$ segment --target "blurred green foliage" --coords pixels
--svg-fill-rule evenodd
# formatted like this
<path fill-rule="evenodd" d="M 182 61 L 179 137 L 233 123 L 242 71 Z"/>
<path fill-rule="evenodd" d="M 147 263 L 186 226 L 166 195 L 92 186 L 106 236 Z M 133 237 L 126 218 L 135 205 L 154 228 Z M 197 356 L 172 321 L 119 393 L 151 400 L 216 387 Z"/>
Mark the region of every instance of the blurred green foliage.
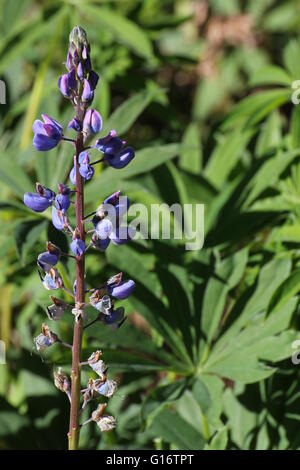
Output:
<path fill-rule="evenodd" d="M 92 47 L 92 61 L 102 80 L 93 105 L 103 114 L 105 129 L 116 128 L 137 150 L 136 158 L 125 171 L 100 170 L 86 188 L 86 208 L 92 210 L 109 194 L 119 188 L 137 203 L 205 203 L 205 242 L 203 250 L 186 252 L 182 240 L 150 240 L 108 249 L 105 255 L 92 254 L 87 257 L 88 285 L 95 286 L 120 269 L 137 282 L 137 288 L 126 304 L 128 319 L 120 330 L 111 332 L 98 323 L 84 334 L 84 358 L 99 346 L 120 386 L 118 393 L 109 403 L 109 410 L 118 419 L 117 431 L 101 436 L 95 426 L 84 427 L 80 447 L 90 449 L 168 448 L 172 449 L 299 449 L 299 369 L 291 363 L 292 341 L 300 339 L 298 297 L 300 285 L 300 260 L 298 246 L 300 239 L 300 108 L 291 103 L 292 83 L 300 78 L 299 2 L 267 0 L 164 0 L 97 0 L 1 0 L 0 75 L 7 85 L 7 105 L 0 105 L 0 224 L 0 337 L 7 345 L 7 365 L 0 365 L 0 448 L 29 449 L 65 449 L 69 407 L 67 398 L 52 386 L 53 367 L 60 365 L 70 371 L 70 356 L 56 344 L 41 357 L 33 350 L 33 337 L 39 333 L 49 296 L 39 283 L 34 261 L 48 239 L 68 250 L 66 239 L 52 227 L 48 214 L 32 214 L 22 203 L 23 192 L 32 190 L 35 180 L 55 189 L 57 182 L 65 179 L 72 164 L 71 146 L 65 145 L 46 154 L 37 154 L 31 145 L 33 121 L 42 111 L 67 124 L 73 110 L 57 91 L 57 78 L 62 72 L 70 30 L 76 23 L 86 28 Z M 52 328 L 68 341 L 72 339 L 72 318 L 65 317 Z M 60 265 L 67 287 L 73 283 L 72 260 Z"/>

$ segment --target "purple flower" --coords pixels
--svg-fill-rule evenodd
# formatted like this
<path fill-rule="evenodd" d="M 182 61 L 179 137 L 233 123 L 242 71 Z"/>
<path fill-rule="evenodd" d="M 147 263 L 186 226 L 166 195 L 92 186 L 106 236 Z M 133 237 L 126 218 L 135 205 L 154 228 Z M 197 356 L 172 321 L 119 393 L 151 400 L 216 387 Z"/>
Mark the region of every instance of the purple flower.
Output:
<path fill-rule="evenodd" d="M 54 226 L 57 230 L 63 230 L 68 224 L 67 225 L 67 220 L 62 211 L 61 210 L 57 210 L 56 207 L 53 206 L 52 211 L 52 222 Z"/>
<path fill-rule="evenodd" d="M 98 139 L 95 146 L 97 149 L 105 154 L 114 155 L 120 152 L 124 145 L 125 145 L 125 141 L 123 141 L 119 138 L 118 138 L 115 130 L 114 129 L 110 131 L 108 135 L 102 138 Z"/>
<path fill-rule="evenodd" d="M 97 85 L 99 79 L 99 75 L 94 71 L 92 69 L 89 73 L 89 77 L 88 79 L 91 89 L 94 91 Z"/>
<path fill-rule="evenodd" d="M 123 149 L 118 153 L 114 155 L 112 155 L 105 153 L 104 158 L 104 159 L 108 164 L 114 168 L 119 169 L 121 169 L 127 166 L 131 161 L 134 158 L 135 154 L 134 149 L 131 147 L 127 147 Z"/>
<path fill-rule="evenodd" d="M 56 147 L 62 138 L 62 128 L 59 123 L 50 117 L 45 114 L 42 114 L 43 122 L 39 120 L 35 120 L 33 127 L 34 136 L 33 140 L 33 144 L 37 151 L 46 151 Z"/>
<path fill-rule="evenodd" d="M 72 58 L 72 54 L 70 50 L 69 50 L 67 55 L 66 68 L 70 71 L 73 66 Z"/>
<path fill-rule="evenodd" d="M 42 212 L 52 205 L 52 203 L 55 197 L 55 193 L 51 190 L 43 186 L 39 183 L 36 183 L 36 193 L 28 192 L 24 194 L 24 201 L 25 205 L 31 209 L 36 212 Z"/>
<path fill-rule="evenodd" d="M 109 218 L 110 217 L 114 219 L 113 220 L 117 219 L 121 219 L 125 214 L 130 206 L 130 202 L 127 196 L 122 196 L 120 199 L 120 191 L 117 191 L 111 195 L 103 201 L 104 208 L 107 213 Z M 109 206 L 113 206 L 114 207 L 109 207 Z"/>
<path fill-rule="evenodd" d="M 82 129 L 82 124 L 78 119 L 74 117 L 69 123 L 68 126 L 68 128 L 71 128 L 77 132 L 81 131 Z"/>
<path fill-rule="evenodd" d="M 61 250 L 53 244 L 51 242 L 47 242 L 46 247 L 46 252 L 41 253 L 38 257 L 37 262 L 38 266 L 46 272 L 49 272 L 51 268 L 57 264 L 59 260 L 61 254 Z"/>
<path fill-rule="evenodd" d="M 84 77 L 84 70 L 82 62 L 79 62 L 78 66 L 77 67 L 77 75 L 80 80 L 82 80 Z"/>
<path fill-rule="evenodd" d="M 78 229 L 76 228 L 73 235 L 73 240 L 70 245 L 70 247 L 73 253 L 78 257 L 82 256 L 85 251 L 85 245 L 84 241 L 80 239 L 80 235 Z"/>
<path fill-rule="evenodd" d="M 84 79 L 84 83 L 82 95 L 82 100 L 85 102 L 90 103 L 93 99 L 94 95 L 94 91 L 92 89 L 88 80 L 86 79 Z"/>
<path fill-rule="evenodd" d="M 70 206 L 70 187 L 66 186 L 59 182 L 58 186 L 59 190 L 59 194 L 56 196 L 55 201 L 55 205 L 58 210 L 62 211 L 63 215 L 67 211 Z"/>
<path fill-rule="evenodd" d="M 87 134 L 95 134 L 101 131 L 102 127 L 102 120 L 101 116 L 97 110 L 93 109 L 89 109 L 86 113 L 83 123 L 83 131 Z"/>
<path fill-rule="evenodd" d="M 128 280 L 116 285 L 112 284 L 113 285 L 108 285 L 108 293 L 114 297 L 118 299 L 124 299 L 128 298 L 134 289 L 135 287 L 135 282 L 132 280 Z"/>
<path fill-rule="evenodd" d="M 66 74 L 64 74 L 58 78 L 58 86 L 61 92 L 64 97 L 69 98 L 73 95 L 77 88 L 76 72 L 74 67 Z"/>
<path fill-rule="evenodd" d="M 119 307 L 110 314 L 112 315 L 102 315 L 100 316 L 100 320 L 113 329 L 117 329 L 118 328 L 124 323 L 125 319 L 125 314 L 124 309 L 123 307 Z"/>
<path fill-rule="evenodd" d="M 94 173 L 94 169 L 92 165 L 89 165 L 90 160 L 88 151 L 83 151 L 79 156 L 79 172 L 80 174 L 84 179 L 86 181 L 90 180 L 93 177 Z M 74 165 L 69 176 L 72 183 L 72 184 L 76 185 L 76 169 Z"/>
<path fill-rule="evenodd" d="M 94 235 L 93 234 L 92 240 L 92 244 L 94 248 L 102 252 L 104 252 L 108 247 L 110 243 L 110 238 L 102 239 L 96 237 L 98 236 Z"/>

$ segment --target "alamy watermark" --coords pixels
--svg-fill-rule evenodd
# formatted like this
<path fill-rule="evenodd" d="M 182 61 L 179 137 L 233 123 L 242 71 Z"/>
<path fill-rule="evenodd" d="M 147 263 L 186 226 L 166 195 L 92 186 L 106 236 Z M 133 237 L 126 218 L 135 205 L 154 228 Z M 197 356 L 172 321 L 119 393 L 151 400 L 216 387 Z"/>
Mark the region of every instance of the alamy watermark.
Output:
<path fill-rule="evenodd" d="M 165 203 L 159 204 L 152 204 L 149 206 L 139 203 L 135 203 L 129 207 L 127 196 L 120 196 L 117 207 L 110 204 L 102 204 L 94 214 L 96 214 L 96 221 L 100 220 L 99 225 L 95 224 L 95 230 L 99 238 L 104 239 L 109 236 L 109 232 L 113 230 L 117 235 L 118 239 L 125 240 L 129 238 L 133 239 L 172 240 L 183 240 L 186 250 L 201 250 L 204 244 L 204 204 L 186 204 L 182 205 L 175 203 L 170 206 Z M 105 215 L 108 215 L 109 221 L 109 225 L 103 226 L 101 221 Z"/>

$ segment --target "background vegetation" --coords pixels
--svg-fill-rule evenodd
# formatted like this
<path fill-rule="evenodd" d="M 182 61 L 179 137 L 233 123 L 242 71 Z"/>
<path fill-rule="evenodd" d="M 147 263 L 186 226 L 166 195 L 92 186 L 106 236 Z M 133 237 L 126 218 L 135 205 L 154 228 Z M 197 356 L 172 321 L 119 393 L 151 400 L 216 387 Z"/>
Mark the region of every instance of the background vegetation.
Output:
<path fill-rule="evenodd" d="M 120 330 L 111 332 L 98 323 L 84 335 L 84 356 L 100 346 L 111 369 L 120 384 L 118 394 L 109 402 L 109 411 L 119 419 L 116 431 L 101 436 L 96 426 L 85 426 L 80 447 L 90 449 L 164 448 L 169 449 L 292 449 L 300 447 L 299 408 L 299 368 L 291 363 L 292 341 L 300 338 L 298 298 L 300 283 L 300 107 L 291 104 L 292 82 L 300 78 L 299 1 L 262 0 L 143 0 L 103 1 L 81 0 L 2 0 L 1 4 L 0 75 L 7 85 L 7 105 L 0 105 L 0 218 L 0 337 L 7 345 L 7 365 L 0 365 L 0 448 L 29 449 L 65 449 L 69 407 L 66 397 L 55 389 L 52 382 L 53 363 L 69 370 L 70 357 L 57 344 L 40 357 L 33 348 L 33 337 L 38 334 L 49 296 L 40 284 L 34 263 L 47 238 L 64 248 L 67 240 L 51 226 L 49 214 L 33 214 L 22 203 L 23 193 L 32 189 L 36 180 L 52 188 L 67 175 L 72 163 L 71 147 L 64 145 L 44 155 L 33 151 L 31 122 L 43 111 L 62 122 L 69 122 L 71 109 L 57 91 L 57 78 L 62 72 L 69 32 L 76 23 L 86 28 L 92 45 L 92 61 L 102 80 L 93 105 L 102 112 L 106 128 L 114 128 L 138 149 L 136 159 L 122 172 L 104 169 L 87 186 L 86 204 L 92 209 L 107 195 L 120 188 L 134 203 L 205 203 L 205 246 L 201 251 L 185 252 L 183 241 L 156 240 L 109 248 L 104 257 L 96 253 L 88 256 L 89 285 L 96 285 L 120 269 L 138 283 L 134 294 L 126 304 L 128 319 Z M 65 316 L 56 328 L 67 341 L 72 336 L 72 319 Z M 67 286 L 73 283 L 73 266 L 68 262 L 59 266 Z"/>

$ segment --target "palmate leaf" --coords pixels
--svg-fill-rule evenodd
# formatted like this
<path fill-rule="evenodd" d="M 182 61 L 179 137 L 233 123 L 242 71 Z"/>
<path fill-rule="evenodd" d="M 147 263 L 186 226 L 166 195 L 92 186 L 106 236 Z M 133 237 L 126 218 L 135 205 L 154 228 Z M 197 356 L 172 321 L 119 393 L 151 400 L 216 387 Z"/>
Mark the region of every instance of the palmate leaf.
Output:
<path fill-rule="evenodd" d="M 178 414 L 177 410 L 170 407 L 166 407 L 161 412 L 156 415 L 150 428 L 154 434 L 160 436 L 165 441 L 174 445 L 181 450 L 200 450 L 204 448 L 205 440 L 199 431 L 188 423 L 182 416 Z"/>

